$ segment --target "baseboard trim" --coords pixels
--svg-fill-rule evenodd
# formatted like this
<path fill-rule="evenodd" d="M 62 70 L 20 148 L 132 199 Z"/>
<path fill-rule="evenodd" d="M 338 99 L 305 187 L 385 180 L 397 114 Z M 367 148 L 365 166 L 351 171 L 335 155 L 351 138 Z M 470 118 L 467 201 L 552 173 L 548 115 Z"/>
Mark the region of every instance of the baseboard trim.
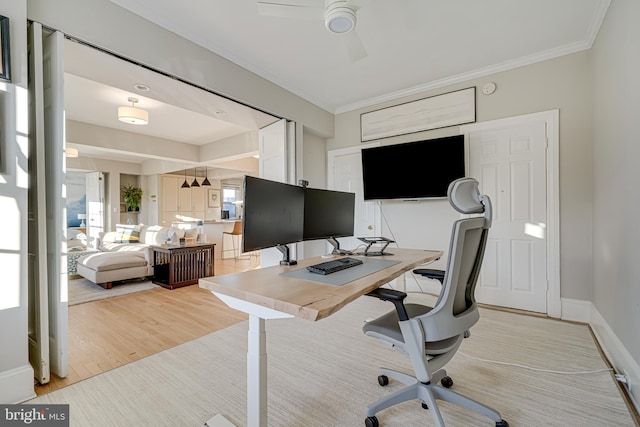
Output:
<path fill-rule="evenodd" d="M 34 372 L 32 366 L 28 364 L 4 372 L 0 372 L 0 403 L 17 404 L 36 397 L 34 389 Z"/>
<path fill-rule="evenodd" d="M 614 369 L 616 374 L 626 374 L 630 381 L 630 387 L 623 386 L 628 392 L 631 402 L 639 414 L 640 412 L 640 367 L 597 309 L 590 301 L 562 299 L 562 319 L 566 320 L 584 322 L 589 324 L 600 346 Z"/>

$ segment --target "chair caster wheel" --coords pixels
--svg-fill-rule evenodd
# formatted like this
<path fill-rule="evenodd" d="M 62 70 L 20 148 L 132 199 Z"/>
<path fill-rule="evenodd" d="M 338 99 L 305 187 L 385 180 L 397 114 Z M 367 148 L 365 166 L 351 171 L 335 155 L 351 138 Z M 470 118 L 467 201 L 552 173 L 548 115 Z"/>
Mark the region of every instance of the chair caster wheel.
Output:
<path fill-rule="evenodd" d="M 365 426 L 368 427 L 379 427 L 379 423 L 377 417 L 373 416 L 371 417 L 367 417 L 365 420 Z"/>
<path fill-rule="evenodd" d="M 444 377 L 443 377 L 441 381 L 441 385 L 447 389 L 452 387 L 453 383 L 452 377 L 446 376 Z"/>
<path fill-rule="evenodd" d="M 378 378 L 378 382 L 380 386 L 385 386 L 389 384 L 389 380 L 388 376 L 384 375 L 379 375 Z"/>
<path fill-rule="evenodd" d="M 509 427 L 508 421 L 502 420 L 498 422 L 496 422 L 496 427 Z"/>
<path fill-rule="evenodd" d="M 427 404 L 425 403 L 421 403 L 421 407 L 426 410 L 430 409 L 429 408 Z"/>

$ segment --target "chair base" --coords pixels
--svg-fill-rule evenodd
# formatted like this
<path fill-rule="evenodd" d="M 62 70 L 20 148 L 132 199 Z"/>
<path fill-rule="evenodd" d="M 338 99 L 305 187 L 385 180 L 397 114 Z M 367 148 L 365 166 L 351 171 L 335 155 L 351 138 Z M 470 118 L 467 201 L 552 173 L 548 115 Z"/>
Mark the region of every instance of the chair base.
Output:
<path fill-rule="evenodd" d="M 406 387 L 396 391 L 391 394 L 380 399 L 367 407 L 366 414 L 367 417 L 374 417 L 378 412 L 395 405 L 407 401 L 417 399 L 427 406 L 430 411 L 437 426 L 444 427 L 444 422 L 436 402 L 437 399 L 449 402 L 473 410 L 486 416 L 496 422 L 496 425 L 508 425 L 501 417 L 500 413 L 493 409 L 474 400 L 436 384 L 447 376 L 446 371 L 442 369 L 435 372 L 432 376 L 430 383 L 421 383 L 413 376 L 397 371 L 384 368 L 380 368 L 380 375 L 384 375 L 392 378 L 406 385 Z"/>

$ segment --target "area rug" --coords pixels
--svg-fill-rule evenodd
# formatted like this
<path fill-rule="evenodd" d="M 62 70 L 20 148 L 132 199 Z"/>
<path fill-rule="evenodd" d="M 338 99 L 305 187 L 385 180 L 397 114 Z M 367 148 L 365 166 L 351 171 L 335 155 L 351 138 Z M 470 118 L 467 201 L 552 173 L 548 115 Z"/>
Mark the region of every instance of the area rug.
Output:
<path fill-rule="evenodd" d="M 587 326 L 484 309 L 480 321 L 471 331 L 471 337 L 463 343 L 462 351 L 474 359 L 459 354 L 446 366 L 457 391 L 495 407 L 512 426 L 587 426 L 634 426 L 633 421 L 606 365 L 603 361 Z M 235 325 L 34 399 L 29 404 L 69 403 L 72 426 L 112 427 L 127 426 L 201 426 L 216 414 L 221 414 L 238 426 L 246 426 L 246 362 L 248 321 Z M 377 384 L 378 366 L 412 372 L 407 358 L 361 333 L 364 319 L 387 312 L 391 304 L 363 297 L 328 318 L 315 323 L 297 318 L 266 321 L 268 357 L 268 419 L 270 427 L 344 427 L 363 426 L 366 406 L 373 401 L 401 388 L 396 381 L 383 388 Z M 378 417 L 383 427 L 434 426 L 430 413 L 413 400 L 379 412 Z M 440 408 L 447 426 L 495 426 L 491 419 L 455 405 L 442 403 Z M 483 362 L 476 358 L 541 368 L 548 372 L 533 371 L 516 366 Z M 551 371 L 599 371 L 583 375 L 560 375 Z"/>
<path fill-rule="evenodd" d="M 69 306 L 108 298 L 153 289 L 158 286 L 149 281 L 127 281 L 115 283 L 111 289 L 106 289 L 84 278 L 78 279 L 69 279 L 68 284 L 68 304 Z"/>

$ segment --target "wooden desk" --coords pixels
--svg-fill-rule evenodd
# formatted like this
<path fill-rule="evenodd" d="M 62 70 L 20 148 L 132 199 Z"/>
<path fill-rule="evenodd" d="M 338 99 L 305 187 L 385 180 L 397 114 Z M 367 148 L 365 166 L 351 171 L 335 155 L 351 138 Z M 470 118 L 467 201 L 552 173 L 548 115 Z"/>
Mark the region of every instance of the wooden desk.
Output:
<path fill-rule="evenodd" d="M 430 251 L 393 248 L 394 255 L 380 258 L 401 261 L 387 268 L 340 286 L 331 285 L 282 276 L 281 273 L 326 261 L 320 257 L 301 260 L 294 267 L 276 266 L 232 274 L 200 279 L 199 286 L 208 289 L 229 306 L 249 314 L 248 350 L 247 359 L 247 427 L 267 427 L 267 367 L 265 319 L 298 317 L 308 320 L 315 321 L 328 317 L 359 297 L 391 281 L 421 264 L 436 260 L 442 256 L 442 251 Z"/>

